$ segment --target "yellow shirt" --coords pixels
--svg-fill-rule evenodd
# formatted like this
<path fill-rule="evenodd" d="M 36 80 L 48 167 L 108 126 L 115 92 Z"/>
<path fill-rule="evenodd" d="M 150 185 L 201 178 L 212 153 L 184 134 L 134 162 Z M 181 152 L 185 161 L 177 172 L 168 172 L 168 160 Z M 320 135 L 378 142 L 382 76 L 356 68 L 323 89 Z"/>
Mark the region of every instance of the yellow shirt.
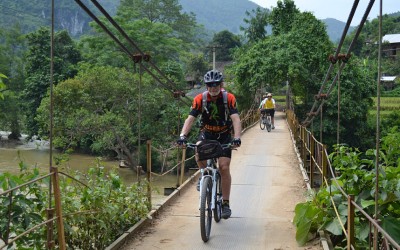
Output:
<path fill-rule="evenodd" d="M 265 103 L 264 104 L 264 109 L 274 109 L 275 107 L 275 103 L 274 99 L 270 98 L 272 99 L 266 99 Z"/>

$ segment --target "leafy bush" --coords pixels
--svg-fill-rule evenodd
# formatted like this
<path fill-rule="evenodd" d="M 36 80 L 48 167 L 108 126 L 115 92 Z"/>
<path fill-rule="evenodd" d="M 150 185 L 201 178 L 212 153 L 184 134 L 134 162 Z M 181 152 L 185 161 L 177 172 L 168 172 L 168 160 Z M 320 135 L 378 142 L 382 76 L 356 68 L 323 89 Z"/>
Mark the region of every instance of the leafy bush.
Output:
<path fill-rule="evenodd" d="M 375 186 L 376 176 L 374 164 L 376 150 L 372 149 L 368 150 L 363 154 L 356 149 L 345 146 L 340 146 L 336 148 L 337 152 L 330 155 L 330 160 L 335 169 L 339 174 L 337 181 L 332 181 L 331 185 L 325 188 L 321 188 L 310 200 L 296 205 L 294 223 L 297 229 L 296 235 L 296 239 L 300 245 L 304 245 L 309 239 L 310 235 L 314 234 L 321 229 L 329 232 L 336 240 L 336 246 L 346 246 L 346 241 L 341 223 L 346 229 L 347 213 L 347 197 L 342 194 L 338 187 L 340 186 L 346 194 L 354 195 L 354 201 L 360 206 L 372 217 L 375 210 L 375 194 L 377 190 Z M 380 154 L 379 189 L 378 209 L 379 213 L 378 217 L 384 230 L 394 239 L 400 243 L 400 193 L 400 146 L 398 142 L 400 139 L 400 134 L 395 127 L 387 136 L 382 139 Z M 368 220 L 356 209 L 355 216 L 355 228 L 356 246 L 361 249 L 368 246 L 369 226 Z M 334 205 L 336 206 L 340 218 L 341 224 L 334 210 Z"/>
<path fill-rule="evenodd" d="M 62 205 L 66 243 L 69 249 L 103 249 L 115 240 L 125 231 L 147 215 L 149 203 L 146 194 L 146 183 L 134 184 L 129 187 L 123 184 L 121 179 L 114 171 L 106 172 L 98 163 L 96 167 L 89 168 L 87 175 L 76 172 L 74 178 L 83 183 L 83 184 L 66 177 L 60 179 Z M 0 196 L 0 240 L 6 242 L 25 231 L 46 220 L 46 210 L 48 202 L 49 177 L 43 181 L 31 184 L 14 192 L 11 206 L 8 196 Z M 40 176 L 37 168 L 30 169 L 20 162 L 21 174 L 17 176 L 6 173 L 0 173 L 0 186 L 1 190 L 7 190 L 32 180 Z M 38 229 L 16 241 L 13 247 L 20 249 L 46 249 L 46 238 L 45 227 Z M 9 234 L 7 228 L 10 224 Z"/>
<path fill-rule="evenodd" d="M 68 179 L 62 182 L 62 194 L 63 214 L 74 213 L 80 211 L 87 211 L 84 213 L 65 217 L 65 234 L 67 242 L 67 246 L 72 249 L 104 249 L 127 230 L 130 227 L 145 217 L 148 212 L 148 202 L 146 194 L 145 183 L 137 184 L 128 187 L 123 184 L 121 178 L 113 171 L 106 173 L 102 167 L 90 168 L 87 175 L 81 175 L 77 174 L 76 178 L 86 183 L 88 187 L 83 187 Z"/>
<path fill-rule="evenodd" d="M 45 220 L 48 192 L 48 179 L 43 181 L 44 183 L 37 182 L 21 188 L 12 192 L 12 197 L 10 198 L 9 194 L 0 197 L 0 240 L 7 243 L 20 234 Z M 0 173 L 0 191 L 9 190 L 39 177 L 39 171 L 37 168 L 29 169 L 28 166 L 21 162 L 19 165 L 20 169 L 20 175 L 13 175 L 9 173 Z M 40 230 L 36 230 L 25 236 L 21 237 L 19 241 L 16 243 L 17 249 L 44 249 L 46 240 L 44 231 L 44 227 Z"/>

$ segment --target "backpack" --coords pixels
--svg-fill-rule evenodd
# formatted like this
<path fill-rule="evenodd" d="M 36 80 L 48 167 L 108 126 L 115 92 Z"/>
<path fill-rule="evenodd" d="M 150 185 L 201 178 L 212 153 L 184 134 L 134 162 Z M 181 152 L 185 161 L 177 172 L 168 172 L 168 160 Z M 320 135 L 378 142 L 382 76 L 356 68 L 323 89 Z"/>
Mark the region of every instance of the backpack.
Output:
<path fill-rule="evenodd" d="M 224 90 L 221 90 L 223 95 L 223 100 L 225 108 L 225 121 L 229 120 L 228 119 L 229 113 L 230 112 L 228 106 L 228 92 Z M 208 91 L 204 91 L 202 95 L 202 110 L 204 113 L 204 109 L 208 115 L 209 113 L 209 111 L 207 109 L 207 97 Z"/>

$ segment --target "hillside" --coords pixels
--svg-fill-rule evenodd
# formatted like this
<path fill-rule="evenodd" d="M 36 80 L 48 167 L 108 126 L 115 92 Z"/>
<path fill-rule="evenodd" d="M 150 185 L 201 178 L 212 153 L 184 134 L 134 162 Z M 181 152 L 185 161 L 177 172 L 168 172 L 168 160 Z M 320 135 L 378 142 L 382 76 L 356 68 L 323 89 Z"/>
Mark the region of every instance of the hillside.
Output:
<path fill-rule="evenodd" d="M 342 35 L 346 23 L 343 22 L 332 18 L 326 18 L 328 19 L 323 19 L 320 21 L 324 22 L 327 27 L 327 32 L 329 37 L 332 42 L 339 42 L 340 39 Z M 347 34 L 351 33 L 355 28 L 356 27 L 350 26 Z"/>
<path fill-rule="evenodd" d="M 198 23 L 203 24 L 205 28 L 209 30 L 219 32 L 217 31 L 228 30 L 233 33 L 237 34 L 241 33 L 239 27 L 244 25 L 243 19 L 246 17 L 245 12 L 250 11 L 260 6 L 250 1 L 246 0 L 236 0 L 234 5 L 231 0 L 205 0 L 201 1 L 195 0 L 179 0 L 185 12 L 193 12 L 196 16 Z"/>
<path fill-rule="evenodd" d="M 245 13 L 260 6 L 248 0 L 236 0 L 234 5 L 231 0 L 204 0 L 200 1 L 194 0 L 179 0 L 184 12 L 193 12 L 196 16 L 197 22 L 212 32 L 218 32 L 224 30 L 228 30 L 233 33 L 240 34 L 240 26 L 244 26 L 243 19 L 247 17 Z M 49 1 L 15 0 L 2 0 L 0 3 L 0 23 L 1 27 L 9 27 L 16 23 L 20 23 L 24 33 L 30 32 L 36 29 L 40 26 L 50 26 L 51 6 Z M 55 6 L 56 30 L 65 29 L 69 32 L 72 37 L 78 37 L 90 31 L 89 23 L 92 19 L 80 7 L 74 0 L 60 0 L 55 2 Z M 334 42 L 338 41 L 346 23 L 330 18 L 322 20 L 327 26 L 328 35 Z M 120 0 L 97 0 L 112 15 L 114 15 Z M 93 12 L 98 13 L 97 9 L 87 1 L 83 1 Z"/>

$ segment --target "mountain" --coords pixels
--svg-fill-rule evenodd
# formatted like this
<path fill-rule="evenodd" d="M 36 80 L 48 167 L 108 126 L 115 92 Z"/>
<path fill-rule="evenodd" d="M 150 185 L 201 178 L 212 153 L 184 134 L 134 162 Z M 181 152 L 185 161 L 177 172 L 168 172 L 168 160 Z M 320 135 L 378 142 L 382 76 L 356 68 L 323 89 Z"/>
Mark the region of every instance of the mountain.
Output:
<path fill-rule="evenodd" d="M 327 32 L 329 37 L 332 42 L 339 42 L 346 24 L 347 23 L 331 18 L 326 18 L 328 19 L 323 19 L 320 21 L 324 22 L 327 28 Z M 347 34 L 351 33 L 356 27 L 352 26 L 350 26 L 348 30 Z"/>
<path fill-rule="evenodd" d="M 240 26 L 244 26 L 244 22 L 243 19 L 246 18 L 246 11 L 250 11 L 260 6 L 251 1 L 245 0 L 235 0 L 234 4 L 231 0 L 180 0 L 183 10 L 188 13 L 191 12 L 196 15 L 197 22 L 203 25 L 206 29 L 214 32 L 218 32 L 224 30 L 228 30 L 233 33 L 238 34 L 240 33 Z"/>
<path fill-rule="evenodd" d="M 46 26 L 50 27 L 51 21 L 51 1 L 35 0 L 0 0 L 0 27 L 10 27 L 18 23 L 24 33 L 32 32 L 41 26 Z M 93 19 L 73 0 L 59 0 L 55 2 L 55 11 L 54 15 L 55 19 L 55 29 L 57 30 L 66 29 L 72 37 L 78 37 L 83 34 L 89 32 L 90 28 L 88 24 Z M 114 14 L 119 3 L 119 0 L 97 0 L 110 14 Z M 86 0 L 82 2 L 98 16 L 99 11 Z"/>
<path fill-rule="evenodd" d="M 198 23 L 203 25 L 211 33 L 227 30 L 236 34 L 240 34 L 240 26 L 245 26 L 244 19 L 247 18 L 246 11 L 250 11 L 260 6 L 248 0 L 235 0 L 234 4 L 229 0 L 179 0 L 184 12 L 195 14 Z M 51 10 L 51 6 L 50 1 L 34 0 L 0 0 L 0 27 L 9 27 L 18 22 L 20 23 L 24 33 L 30 32 L 35 30 L 40 26 L 50 26 Z M 67 29 L 71 36 L 77 38 L 83 34 L 90 32 L 89 22 L 93 19 L 73 0 L 59 0 L 55 2 L 55 26 L 56 30 Z M 327 26 L 327 32 L 332 41 L 336 42 L 340 39 L 345 23 L 334 19 L 329 18 L 322 20 Z M 114 15 L 119 4 L 120 0 L 97 0 L 110 15 Z M 99 12 L 88 0 L 82 0 L 83 3 L 98 16 Z"/>

